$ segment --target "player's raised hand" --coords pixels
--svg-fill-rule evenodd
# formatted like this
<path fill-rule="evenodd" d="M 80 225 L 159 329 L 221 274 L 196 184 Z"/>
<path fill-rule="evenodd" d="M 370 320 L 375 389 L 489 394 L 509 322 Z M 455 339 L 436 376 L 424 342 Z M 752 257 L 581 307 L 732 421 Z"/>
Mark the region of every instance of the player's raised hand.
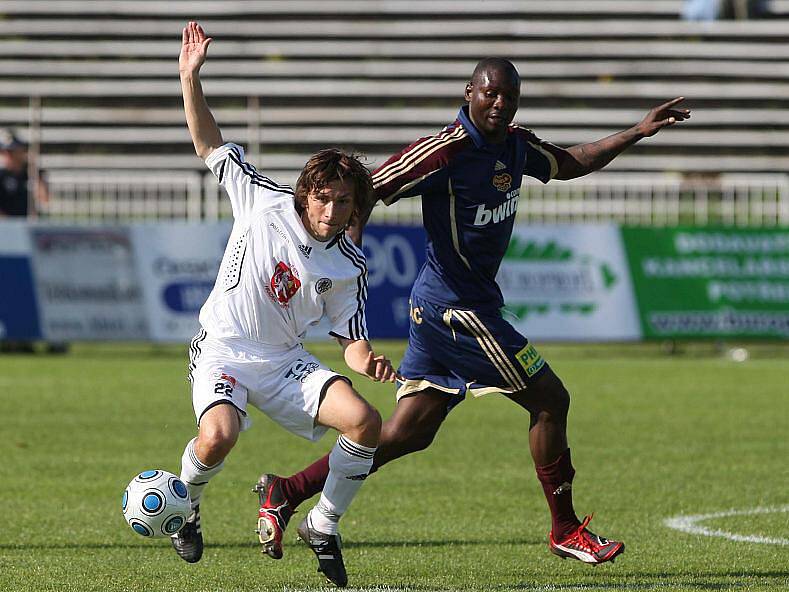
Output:
<path fill-rule="evenodd" d="M 684 97 L 677 97 L 650 110 L 641 122 L 636 126 L 640 132 L 644 137 L 649 137 L 654 135 L 663 128 L 685 120 L 690 118 L 691 111 L 688 109 L 678 109 L 674 107 L 684 100 Z"/>
<path fill-rule="evenodd" d="M 197 72 L 205 61 L 207 54 L 207 48 L 213 38 L 207 37 L 202 27 L 197 22 L 189 22 L 182 32 L 182 45 L 179 57 L 179 70 L 183 72 Z"/>
<path fill-rule="evenodd" d="M 371 350 L 367 356 L 365 363 L 366 367 L 364 372 L 368 377 L 377 382 L 394 382 L 396 378 L 396 373 L 392 366 L 391 361 L 383 355 L 376 356 Z"/>

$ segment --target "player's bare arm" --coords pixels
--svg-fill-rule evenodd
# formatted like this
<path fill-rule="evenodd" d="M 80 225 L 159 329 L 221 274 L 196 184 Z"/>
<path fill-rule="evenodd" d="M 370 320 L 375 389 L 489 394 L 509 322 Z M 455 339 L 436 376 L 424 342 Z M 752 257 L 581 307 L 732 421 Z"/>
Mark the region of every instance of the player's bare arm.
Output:
<path fill-rule="evenodd" d="M 640 140 L 654 135 L 660 130 L 690 118 L 691 110 L 675 108 L 685 97 L 677 97 L 650 110 L 641 121 L 633 127 L 595 142 L 577 145 L 566 149 L 566 155 L 555 178 L 565 180 L 580 177 L 604 167 L 623 151 Z"/>
<path fill-rule="evenodd" d="M 339 337 L 337 339 L 344 351 L 344 359 L 349 368 L 360 374 L 365 376 L 377 382 L 394 382 L 396 378 L 396 373 L 393 368 L 390 360 L 383 355 L 376 355 L 367 340 L 352 340 Z"/>
<path fill-rule="evenodd" d="M 207 37 L 201 26 L 195 22 L 189 22 L 182 32 L 182 45 L 179 57 L 179 71 L 187 123 L 197 155 L 204 160 L 217 148 L 224 144 L 220 130 L 209 108 L 204 96 L 199 76 L 199 72 L 207 56 L 207 49 L 213 38 Z"/>

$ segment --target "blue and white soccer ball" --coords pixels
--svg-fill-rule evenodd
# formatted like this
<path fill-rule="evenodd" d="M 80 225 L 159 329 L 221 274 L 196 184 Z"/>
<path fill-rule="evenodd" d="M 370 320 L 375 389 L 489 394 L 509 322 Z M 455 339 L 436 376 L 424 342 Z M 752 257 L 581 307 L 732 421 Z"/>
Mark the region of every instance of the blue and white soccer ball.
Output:
<path fill-rule="evenodd" d="M 184 525 L 191 512 L 189 495 L 185 484 L 174 474 L 161 470 L 147 470 L 134 477 L 129 484 L 122 497 L 122 508 L 125 519 L 134 531 L 143 537 L 168 537 L 178 532 Z"/>

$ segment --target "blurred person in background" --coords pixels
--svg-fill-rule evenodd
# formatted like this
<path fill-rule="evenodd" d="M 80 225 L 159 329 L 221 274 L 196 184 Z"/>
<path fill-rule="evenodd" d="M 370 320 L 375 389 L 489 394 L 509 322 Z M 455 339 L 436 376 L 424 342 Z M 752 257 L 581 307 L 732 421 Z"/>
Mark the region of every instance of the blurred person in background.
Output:
<path fill-rule="evenodd" d="M 743 20 L 753 18 L 765 17 L 769 13 L 765 0 L 685 0 L 682 11 L 682 19 L 690 21 L 713 21 L 721 19 L 732 19 Z"/>
<path fill-rule="evenodd" d="M 8 129 L 0 129 L 0 218 L 11 217 L 32 217 L 36 215 L 35 203 L 46 203 L 49 197 L 47 186 L 43 179 L 39 175 L 34 193 L 35 199 L 31 198 L 29 182 L 29 160 L 28 145 Z M 11 353 L 34 353 L 35 349 L 32 341 L 20 340 L 0 342 L 0 352 Z M 51 353 L 64 353 L 68 348 L 68 344 L 58 342 L 47 343 L 47 351 Z"/>
<path fill-rule="evenodd" d="M 33 189 L 33 195 L 30 194 L 28 145 L 10 130 L 3 128 L 0 132 L 0 217 L 31 217 L 36 215 L 37 211 L 36 204 L 43 204 L 47 202 L 49 197 L 48 189 L 44 180 L 39 176 Z"/>

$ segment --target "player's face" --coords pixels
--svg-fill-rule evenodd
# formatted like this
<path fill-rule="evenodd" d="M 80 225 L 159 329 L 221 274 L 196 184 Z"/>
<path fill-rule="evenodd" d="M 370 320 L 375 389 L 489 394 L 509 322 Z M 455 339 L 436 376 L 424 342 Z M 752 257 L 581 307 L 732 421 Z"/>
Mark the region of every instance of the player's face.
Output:
<path fill-rule="evenodd" d="M 303 223 L 308 232 L 316 239 L 320 241 L 327 241 L 346 228 L 353 213 L 354 207 L 353 187 L 352 182 L 335 180 L 319 191 L 308 194 L 305 208 L 301 215 Z"/>
<path fill-rule="evenodd" d="M 489 68 L 474 81 L 466 86 L 465 98 L 469 105 L 469 113 L 472 121 L 488 142 L 499 143 L 505 140 L 508 126 L 512 121 L 519 106 L 520 88 L 520 82 L 517 76 L 505 69 Z"/>

